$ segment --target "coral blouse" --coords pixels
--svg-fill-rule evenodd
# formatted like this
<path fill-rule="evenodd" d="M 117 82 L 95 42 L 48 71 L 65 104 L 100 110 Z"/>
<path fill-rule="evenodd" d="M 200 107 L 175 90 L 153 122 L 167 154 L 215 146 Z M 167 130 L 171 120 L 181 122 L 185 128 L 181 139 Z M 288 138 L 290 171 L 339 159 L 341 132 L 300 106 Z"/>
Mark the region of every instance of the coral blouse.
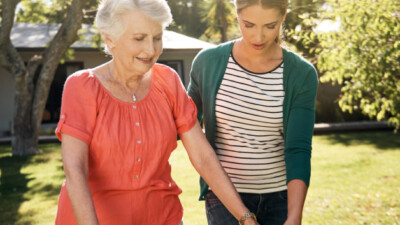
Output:
<path fill-rule="evenodd" d="M 136 103 L 127 103 L 119 100 L 111 95 L 101 84 L 91 70 L 86 70 L 75 73 L 68 78 L 64 88 L 60 120 L 55 133 L 61 141 L 61 132 L 73 136 L 87 143 L 89 147 L 89 176 L 88 181 L 99 222 L 103 225 L 137 225 L 178 225 L 182 218 L 183 209 L 178 196 L 182 191 L 171 178 L 171 168 L 168 160 L 172 151 L 177 147 L 177 135 L 190 130 L 196 122 L 197 111 L 175 71 L 166 66 L 155 64 L 152 69 L 151 87 L 145 98 Z M 64 182 L 61 189 L 58 206 L 56 224 L 76 224 L 66 189 L 68 183 Z"/>

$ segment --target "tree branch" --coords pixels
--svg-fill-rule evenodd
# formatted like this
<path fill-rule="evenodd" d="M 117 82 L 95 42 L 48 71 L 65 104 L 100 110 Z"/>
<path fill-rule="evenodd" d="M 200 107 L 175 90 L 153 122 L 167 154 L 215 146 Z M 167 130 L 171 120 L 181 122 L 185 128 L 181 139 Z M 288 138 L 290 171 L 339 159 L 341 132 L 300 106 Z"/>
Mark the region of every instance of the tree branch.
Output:
<path fill-rule="evenodd" d="M 18 76 L 25 73 L 24 69 L 25 67 L 24 63 L 17 51 L 11 43 L 10 36 L 14 21 L 15 11 L 16 7 L 20 0 L 2 0 L 2 8 L 0 34 L 0 65 L 7 70 Z"/>
<path fill-rule="evenodd" d="M 67 16 L 65 20 L 59 29 L 57 33 L 50 43 L 49 47 L 45 50 L 43 60 L 44 64 L 40 73 L 36 89 L 34 98 L 32 114 L 34 119 L 35 126 L 40 128 L 41 121 L 41 117 L 43 113 L 44 109 L 43 105 L 46 104 L 47 99 L 49 90 L 54 77 L 55 72 L 60 61 L 63 55 L 74 41 L 77 40 L 78 36 L 77 33 L 81 26 L 83 18 L 83 8 L 85 4 L 88 0 L 73 0 L 70 5 L 68 11 Z"/>
<path fill-rule="evenodd" d="M 40 54 L 35 54 L 35 55 L 31 57 L 31 58 L 28 62 L 27 67 L 30 75 L 31 73 L 32 80 L 33 78 L 35 73 L 40 64 L 44 63 L 43 62 L 43 56 Z"/>
<path fill-rule="evenodd" d="M 6 45 L 5 44 L 10 35 L 14 20 L 16 5 L 21 1 L 19 0 L 3 0 L 1 1 L 2 5 L 2 11 L 1 16 L 2 22 L 1 20 L 0 35 L 0 48 L 1 48 Z"/>

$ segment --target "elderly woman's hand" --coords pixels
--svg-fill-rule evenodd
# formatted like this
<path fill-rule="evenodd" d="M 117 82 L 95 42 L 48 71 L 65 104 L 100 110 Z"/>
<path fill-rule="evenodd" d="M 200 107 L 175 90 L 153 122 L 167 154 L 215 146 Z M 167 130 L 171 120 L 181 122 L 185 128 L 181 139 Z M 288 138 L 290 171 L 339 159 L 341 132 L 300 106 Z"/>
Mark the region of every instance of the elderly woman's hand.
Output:
<path fill-rule="evenodd" d="M 209 185 L 215 194 L 236 219 L 244 218 L 240 224 L 247 225 L 258 225 L 254 218 L 254 214 L 250 213 L 249 211 L 243 203 L 240 197 L 229 178 L 222 167 L 214 151 L 208 142 L 198 122 L 197 121 L 192 129 L 179 135 L 186 149 L 191 162 L 196 170 Z"/>
<path fill-rule="evenodd" d="M 256 221 L 256 217 L 255 214 L 251 212 L 247 212 L 247 213 L 242 216 L 242 217 L 239 221 L 239 225 L 256 225 L 260 224 Z"/>

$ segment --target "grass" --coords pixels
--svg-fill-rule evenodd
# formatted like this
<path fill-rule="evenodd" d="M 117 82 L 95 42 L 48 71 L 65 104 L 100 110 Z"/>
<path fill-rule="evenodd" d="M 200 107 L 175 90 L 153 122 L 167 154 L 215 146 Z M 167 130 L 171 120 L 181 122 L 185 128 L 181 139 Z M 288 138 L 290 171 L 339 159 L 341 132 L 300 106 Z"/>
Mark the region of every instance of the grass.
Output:
<path fill-rule="evenodd" d="M 313 142 L 312 173 L 311 184 L 305 205 L 303 223 L 319 225 L 330 224 L 365 224 L 400 225 L 400 134 L 394 134 L 390 132 L 366 132 L 364 133 L 352 133 L 315 136 Z M 11 150 L 9 146 L 0 146 L 0 224 L 32 225 L 37 224 L 54 224 L 58 195 L 64 176 L 62 169 L 60 144 L 42 144 L 41 146 L 42 153 L 34 156 L 20 157 L 11 157 Z M 173 168 L 173 176 L 179 186 L 183 189 L 183 193 L 180 197 L 185 209 L 184 219 L 185 225 L 206 225 L 204 202 L 197 201 L 198 193 L 198 176 L 190 164 L 186 153 L 180 143 L 170 160 Z"/>
<path fill-rule="evenodd" d="M 380 132 L 377 133 L 341 134 L 322 136 L 316 136 L 314 140 L 312 164 L 312 173 L 311 184 L 305 207 L 304 218 L 304 224 L 386 224 L 391 225 L 400 224 L 400 134 L 395 135 L 388 132 Z"/>
<path fill-rule="evenodd" d="M 64 174 L 62 168 L 60 145 L 57 144 L 40 145 L 42 153 L 38 155 L 33 156 L 15 157 L 11 157 L 11 148 L 8 146 L 0 146 L 0 224 L 8 225 L 15 224 L 31 225 L 36 224 L 54 224 L 55 213 L 59 193 Z"/>

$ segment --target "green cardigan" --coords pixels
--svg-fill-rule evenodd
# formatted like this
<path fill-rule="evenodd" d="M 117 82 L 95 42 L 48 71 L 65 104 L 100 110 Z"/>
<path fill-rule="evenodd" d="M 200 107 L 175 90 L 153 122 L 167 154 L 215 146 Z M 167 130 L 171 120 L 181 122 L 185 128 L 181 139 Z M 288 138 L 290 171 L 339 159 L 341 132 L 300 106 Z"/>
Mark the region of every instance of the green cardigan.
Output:
<path fill-rule="evenodd" d="M 294 53 L 283 48 L 283 59 L 284 63 L 283 78 L 283 84 L 285 93 L 283 105 L 283 123 L 284 127 L 283 132 L 285 147 L 285 158 L 287 178 L 287 183 L 293 179 L 301 179 L 309 186 L 311 167 L 311 145 L 315 116 L 315 103 L 316 93 L 318 86 L 318 78 L 315 68 L 307 61 Z M 232 41 L 213 48 L 201 51 L 196 57 L 193 62 L 188 92 L 196 105 L 198 110 L 198 120 L 204 120 L 206 138 L 215 150 L 216 117 L 215 106 L 216 96 L 224 75 L 234 42 Z M 204 200 L 209 187 L 202 178 L 200 178 L 200 200 Z"/>

